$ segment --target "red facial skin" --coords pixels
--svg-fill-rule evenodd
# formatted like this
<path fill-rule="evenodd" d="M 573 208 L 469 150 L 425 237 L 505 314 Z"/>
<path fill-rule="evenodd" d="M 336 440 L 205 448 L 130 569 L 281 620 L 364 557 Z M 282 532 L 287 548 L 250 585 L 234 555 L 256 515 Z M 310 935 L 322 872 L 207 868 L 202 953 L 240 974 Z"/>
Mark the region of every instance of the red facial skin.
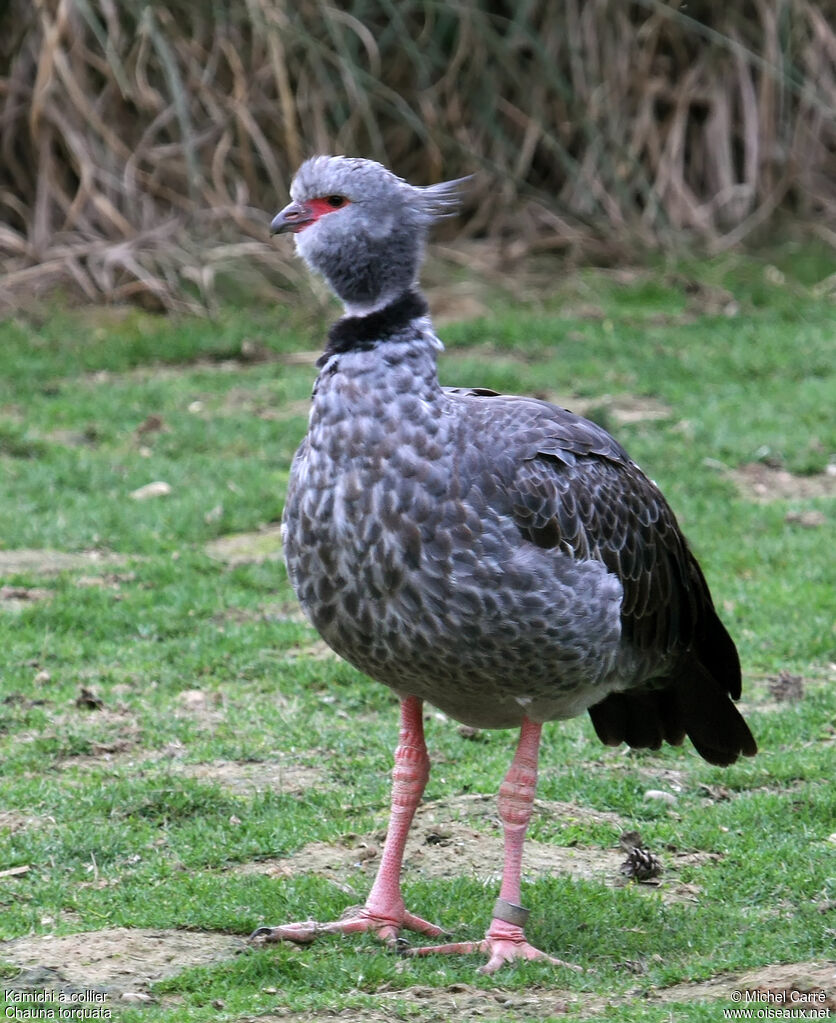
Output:
<path fill-rule="evenodd" d="M 271 226 L 272 234 L 286 233 L 296 234 L 317 221 L 324 215 L 334 212 L 348 204 L 350 200 L 341 195 L 333 194 L 328 196 L 314 198 L 304 202 L 292 202 L 275 218 Z"/>
<path fill-rule="evenodd" d="M 290 229 L 294 233 L 298 233 L 319 220 L 322 216 L 332 213 L 348 204 L 349 200 L 344 197 L 334 195 L 334 196 L 314 198 L 304 203 L 304 207 L 312 213 L 309 219 L 301 220 Z"/>
<path fill-rule="evenodd" d="M 332 213 L 348 204 L 349 201 L 343 196 L 333 196 L 316 198 L 308 201 L 304 204 L 313 212 L 313 223 L 325 214 Z M 338 204 L 335 200 L 341 200 Z"/>

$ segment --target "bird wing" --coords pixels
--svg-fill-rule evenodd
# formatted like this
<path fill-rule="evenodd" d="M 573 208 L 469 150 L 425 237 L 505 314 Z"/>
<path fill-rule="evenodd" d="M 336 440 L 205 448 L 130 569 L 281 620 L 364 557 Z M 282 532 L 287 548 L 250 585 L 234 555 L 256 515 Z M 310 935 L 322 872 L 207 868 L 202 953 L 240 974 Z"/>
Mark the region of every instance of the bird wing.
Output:
<path fill-rule="evenodd" d="M 493 463 L 516 525 L 524 539 L 544 549 L 560 549 L 580 559 L 601 560 L 623 586 L 622 633 L 625 640 L 641 650 L 656 651 L 661 657 L 677 649 L 686 650 L 694 643 L 701 620 L 713 606 L 707 584 L 670 507 L 660 491 L 602 426 L 539 399 L 501 395 L 483 388 L 467 390 L 447 389 L 451 396 L 492 406 L 484 428 L 491 441 Z"/>
<path fill-rule="evenodd" d="M 491 407 L 488 415 L 475 414 L 480 445 L 490 452 L 491 473 L 506 499 L 508 512 L 525 540 L 543 549 L 560 549 L 580 559 L 598 559 L 622 582 L 621 639 L 639 653 L 646 667 L 625 690 L 615 691 L 588 710 L 598 737 L 610 746 L 625 741 L 633 747 L 658 749 L 662 741 L 680 744 L 687 733 L 700 755 L 719 766 L 734 762 L 738 755 L 753 755 L 758 748 L 748 726 L 731 701 L 741 695 L 741 671 L 736 647 L 716 613 L 705 578 L 661 492 L 608 433 L 596 424 L 543 401 L 499 395 L 486 389 L 451 392 L 452 399 Z"/>
<path fill-rule="evenodd" d="M 623 589 L 621 614 L 623 638 L 642 650 L 656 649 L 660 656 L 691 645 L 700 606 L 710 599 L 705 583 L 671 510 L 659 491 L 634 463 L 594 453 L 564 451 L 542 451 L 521 461 L 508 489 L 514 519 L 524 538 L 540 547 L 561 549 L 581 559 L 599 559 L 621 582 Z"/>

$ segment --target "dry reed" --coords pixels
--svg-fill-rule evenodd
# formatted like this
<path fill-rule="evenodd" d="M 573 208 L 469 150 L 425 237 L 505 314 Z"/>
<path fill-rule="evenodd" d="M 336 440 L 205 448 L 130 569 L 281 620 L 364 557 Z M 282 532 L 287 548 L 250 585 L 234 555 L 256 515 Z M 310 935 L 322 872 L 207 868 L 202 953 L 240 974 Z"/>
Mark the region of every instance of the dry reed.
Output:
<path fill-rule="evenodd" d="M 489 235 L 508 253 L 610 244 L 621 237 L 648 245 L 671 245 L 684 235 L 717 251 L 738 243 L 783 211 L 816 224 L 829 237 L 836 214 L 836 32 L 821 0 L 693 0 L 684 7 L 658 0 L 546 0 L 529 4 L 425 0 L 238 0 L 218 5 L 183 0 L 7 0 L 0 12 L 0 295 L 7 304 L 60 282 L 92 300 L 142 300 L 162 308 L 212 308 L 218 274 L 247 263 L 279 287 L 294 286 L 297 271 L 267 239 L 268 214 L 284 201 L 291 174 L 301 158 L 315 152 L 348 152 L 380 159 L 417 183 L 479 171 L 460 229 L 468 237 Z"/>

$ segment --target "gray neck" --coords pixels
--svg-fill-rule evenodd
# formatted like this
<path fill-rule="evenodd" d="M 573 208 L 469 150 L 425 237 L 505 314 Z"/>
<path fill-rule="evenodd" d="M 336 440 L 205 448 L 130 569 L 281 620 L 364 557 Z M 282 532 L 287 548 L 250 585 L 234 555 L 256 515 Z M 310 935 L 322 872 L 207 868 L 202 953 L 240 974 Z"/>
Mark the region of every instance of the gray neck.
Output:
<path fill-rule="evenodd" d="M 312 229 L 299 233 L 296 237 L 297 249 L 310 268 L 324 277 L 332 290 L 343 303 L 350 315 L 364 315 L 386 306 L 415 285 L 422 260 L 426 227 L 411 222 L 407 212 L 399 211 L 395 230 L 395 214 L 379 213 L 373 223 L 361 222 L 350 235 L 344 225 L 325 217 Z"/>

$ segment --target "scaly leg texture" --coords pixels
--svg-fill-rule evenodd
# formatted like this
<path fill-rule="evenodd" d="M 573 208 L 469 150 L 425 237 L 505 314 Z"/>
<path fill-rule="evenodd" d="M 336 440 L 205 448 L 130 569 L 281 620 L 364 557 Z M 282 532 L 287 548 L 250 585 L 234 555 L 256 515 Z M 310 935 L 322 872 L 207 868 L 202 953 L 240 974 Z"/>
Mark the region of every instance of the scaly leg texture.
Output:
<path fill-rule="evenodd" d="M 524 926 L 528 912 L 520 907 L 522 855 L 526 831 L 531 815 L 536 787 L 541 725 L 525 719 L 521 729 L 517 750 L 499 793 L 499 812 L 503 824 L 505 857 L 500 896 L 494 907 L 492 921 L 484 939 L 479 942 L 463 942 L 410 949 L 409 955 L 424 955 L 436 953 L 481 953 L 489 955 L 488 962 L 479 972 L 493 973 L 506 963 L 516 960 L 543 959 L 553 964 L 576 969 L 580 968 L 550 956 L 531 945 L 525 937 Z"/>
<path fill-rule="evenodd" d="M 406 911 L 400 888 L 400 877 L 405 846 L 410 826 L 428 779 L 430 764 L 423 733 L 422 701 L 414 697 L 408 697 L 402 701 L 399 743 L 395 753 L 390 821 L 377 875 L 365 905 L 353 908 L 339 920 L 325 923 L 310 920 L 272 927 L 259 927 L 250 938 L 268 942 L 291 941 L 302 944 L 311 943 L 319 934 L 371 931 L 388 944 L 395 945 L 400 929 L 412 930 L 430 937 L 437 937 L 443 933 L 442 929 Z"/>

